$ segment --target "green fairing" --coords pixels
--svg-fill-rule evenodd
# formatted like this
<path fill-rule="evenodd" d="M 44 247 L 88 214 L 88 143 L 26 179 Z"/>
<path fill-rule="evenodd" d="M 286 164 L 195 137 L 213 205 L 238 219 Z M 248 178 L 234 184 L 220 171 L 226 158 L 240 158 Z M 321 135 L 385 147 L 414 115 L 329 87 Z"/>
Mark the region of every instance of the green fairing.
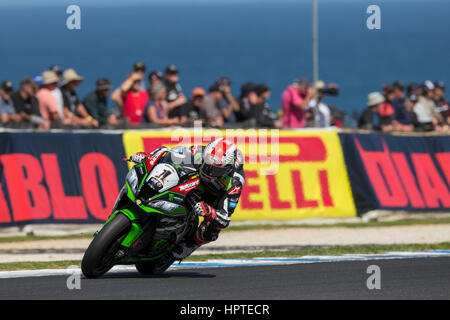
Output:
<path fill-rule="evenodd" d="M 129 248 L 143 232 L 142 228 L 136 223 L 134 222 L 132 222 L 130 231 L 128 233 L 121 243 L 122 246 Z"/>
<path fill-rule="evenodd" d="M 135 201 L 135 197 L 130 186 L 128 182 L 126 181 L 127 190 L 127 194 L 128 198 L 134 202 Z"/>
<path fill-rule="evenodd" d="M 142 234 L 143 230 L 139 224 L 132 222 L 138 219 L 138 216 L 129 209 L 123 209 L 119 211 L 129 218 L 132 223 L 131 229 L 124 239 L 121 243 L 124 247 L 130 247 L 138 238 Z M 186 210 L 183 206 L 169 213 L 165 213 L 154 208 L 143 205 L 138 206 L 146 213 L 151 213 L 164 215 L 169 216 L 182 214 L 186 214 Z M 169 194 L 169 198 L 175 195 L 184 197 L 184 195 L 182 194 L 170 191 L 166 191 L 151 198 L 151 200 L 158 198 L 167 194 Z M 131 191 L 131 190 L 127 182 L 128 193 L 127 194 L 130 199 L 134 201 L 135 198 Z M 129 196 L 131 192 L 132 198 Z M 113 215 L 117 214 L 117 210 Z"/>
<path fill-rule="evenodd" d="M 123 209 L 115 212 L 113 215 L 115 215 L 120 212 L 129 218 L 131 222 L 131 226 L 130 230 L 121 243 L 124 247 L 130 247 L 134 242 L 142 233 L 143 231 L 141 227 L 138 223 L 137 223 L 133 221 L 138 220 L 138 218 L 131 210 L 127 209 Z"/>

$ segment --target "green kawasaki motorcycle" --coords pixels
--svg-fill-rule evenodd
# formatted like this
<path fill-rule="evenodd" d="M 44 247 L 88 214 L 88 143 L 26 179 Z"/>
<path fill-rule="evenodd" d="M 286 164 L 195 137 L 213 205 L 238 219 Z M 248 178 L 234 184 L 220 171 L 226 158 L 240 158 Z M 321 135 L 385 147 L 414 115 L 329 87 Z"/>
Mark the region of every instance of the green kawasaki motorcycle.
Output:
<path fill-rule="evenodd" d="M 141 274 L 158 274 L 164 272 L 174 262 L 170 253 L 176 244 L 193 235 L 198 225 L 198 218 L 190 209 L 186 199 L 187 194 L 196 189 L 202 190 L 202 186 L 196 170 L 192 165 L 178 164 L 171 160 L 181 159 L 185 156 L 171 151 L 161 150 L 142 163 L 134 165 L 127 175 L 125 184 L 121 190 L 111 214 L 100 231 L 96 232 L 92 241 L 84 254 L 81 267 L 83 274 L 88 278 L 96 278 L 104 274 L 116 264 L 134 264 Z"/>

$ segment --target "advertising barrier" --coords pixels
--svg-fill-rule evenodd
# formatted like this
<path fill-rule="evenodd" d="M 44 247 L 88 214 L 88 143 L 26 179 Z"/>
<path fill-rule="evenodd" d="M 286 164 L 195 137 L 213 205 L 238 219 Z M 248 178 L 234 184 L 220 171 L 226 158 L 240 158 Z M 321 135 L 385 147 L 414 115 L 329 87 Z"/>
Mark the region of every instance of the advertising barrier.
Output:
<path fill-rule="evenodd" d="M 339 133 L 356 206 L 359 214 L 374 209 L 404 210 L 411 211 L 450 211 L 450 136 L 401 136 L 377 134 L 367 134 Z"/>
<path fill-rule="evenodd" d="M 246 130 L 204 130 L 197 132 L 193 130 L 180 129 L 171 132 L 141 131 L 126 131 L 123 136 L 124 145 L 127 156 L 139 151 L 149 152 L 162 145 L 169 147 L 180 145 L 186 146 L 200 144 L 206 144 L 215 138 L 224 136 L 235 142 L 245 156 L 245 167 L 246 180 L 238 206 L 233 216 L 233 220 L 268 219 L 292 219 L 318 217 L 348 217 L 355 216 L 356 212 L 341 150 L 338 134 L 332 131 Z"/>
<path fill-rule="evenodd" d="M 402 136 L 383 134 L 341 133 L 334 131 L 244 129 L 228 130 L 203 130 L 178 128 L 173 130 L 126 131 L 122 134 L 90 133 L 40 133 L 0 132 L 0 226 L 7 226 L 34 223 L 88 223 L 104 221 L 110 213 L 128 169 L 122 158 L 139 151 L 150 152 L 161 146 L 173 147 L 177 145 L 205 145 L 214 139 L 223 136 L 235 142 L 244 155 L 246 178 L 240 201 L 233 215 L 233 220 L 263 220 L 338 217 L 352 217 L 373 209 L 416 211 L 450 211 L 450 136 Z"/>
<path fill-rule="evenodd" d="M 108 217 L 127 171 L 126 165 L 121 159 L 124 155 L 121 134 L 31 133 L 0 133 L 0 226 L 29 223 L 84 222 L 98 222 L 103 221 Z"/>

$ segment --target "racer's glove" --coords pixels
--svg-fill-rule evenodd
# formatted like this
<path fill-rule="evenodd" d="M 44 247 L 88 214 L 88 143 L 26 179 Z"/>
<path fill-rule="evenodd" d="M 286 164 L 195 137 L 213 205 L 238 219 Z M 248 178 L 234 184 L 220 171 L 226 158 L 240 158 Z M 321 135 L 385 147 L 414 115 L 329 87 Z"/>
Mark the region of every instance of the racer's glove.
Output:
<path fill-rule="evenodd" d="M 214 220 L 218 217 L 217 216 L 216 210 L 205 202 L 201 201 L 196 203 L 193 209 L 196 214 L 205 218 L 205 220 L 210 221 Z"/>
<path fill-rule="evenodd" d="M 134 154 L 130 157 L 130 160 L 138 164 L 143 162 L 149 155 L 147 153 L 143 152 L 139 152 Z"/>

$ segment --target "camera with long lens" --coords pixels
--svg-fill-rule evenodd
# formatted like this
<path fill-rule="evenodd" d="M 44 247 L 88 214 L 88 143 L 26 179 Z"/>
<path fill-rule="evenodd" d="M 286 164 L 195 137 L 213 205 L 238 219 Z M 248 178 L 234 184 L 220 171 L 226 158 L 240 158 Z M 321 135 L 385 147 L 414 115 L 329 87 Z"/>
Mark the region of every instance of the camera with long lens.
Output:
<path fill-rule="evenodd" d="M 322 88 L 318 89 L 318 92 L 324 94 L 324 95 L 337 96 L 339 93 L 339 87 L 337 86 L 333 86 L 329 85 L 329 86 Z"/>

